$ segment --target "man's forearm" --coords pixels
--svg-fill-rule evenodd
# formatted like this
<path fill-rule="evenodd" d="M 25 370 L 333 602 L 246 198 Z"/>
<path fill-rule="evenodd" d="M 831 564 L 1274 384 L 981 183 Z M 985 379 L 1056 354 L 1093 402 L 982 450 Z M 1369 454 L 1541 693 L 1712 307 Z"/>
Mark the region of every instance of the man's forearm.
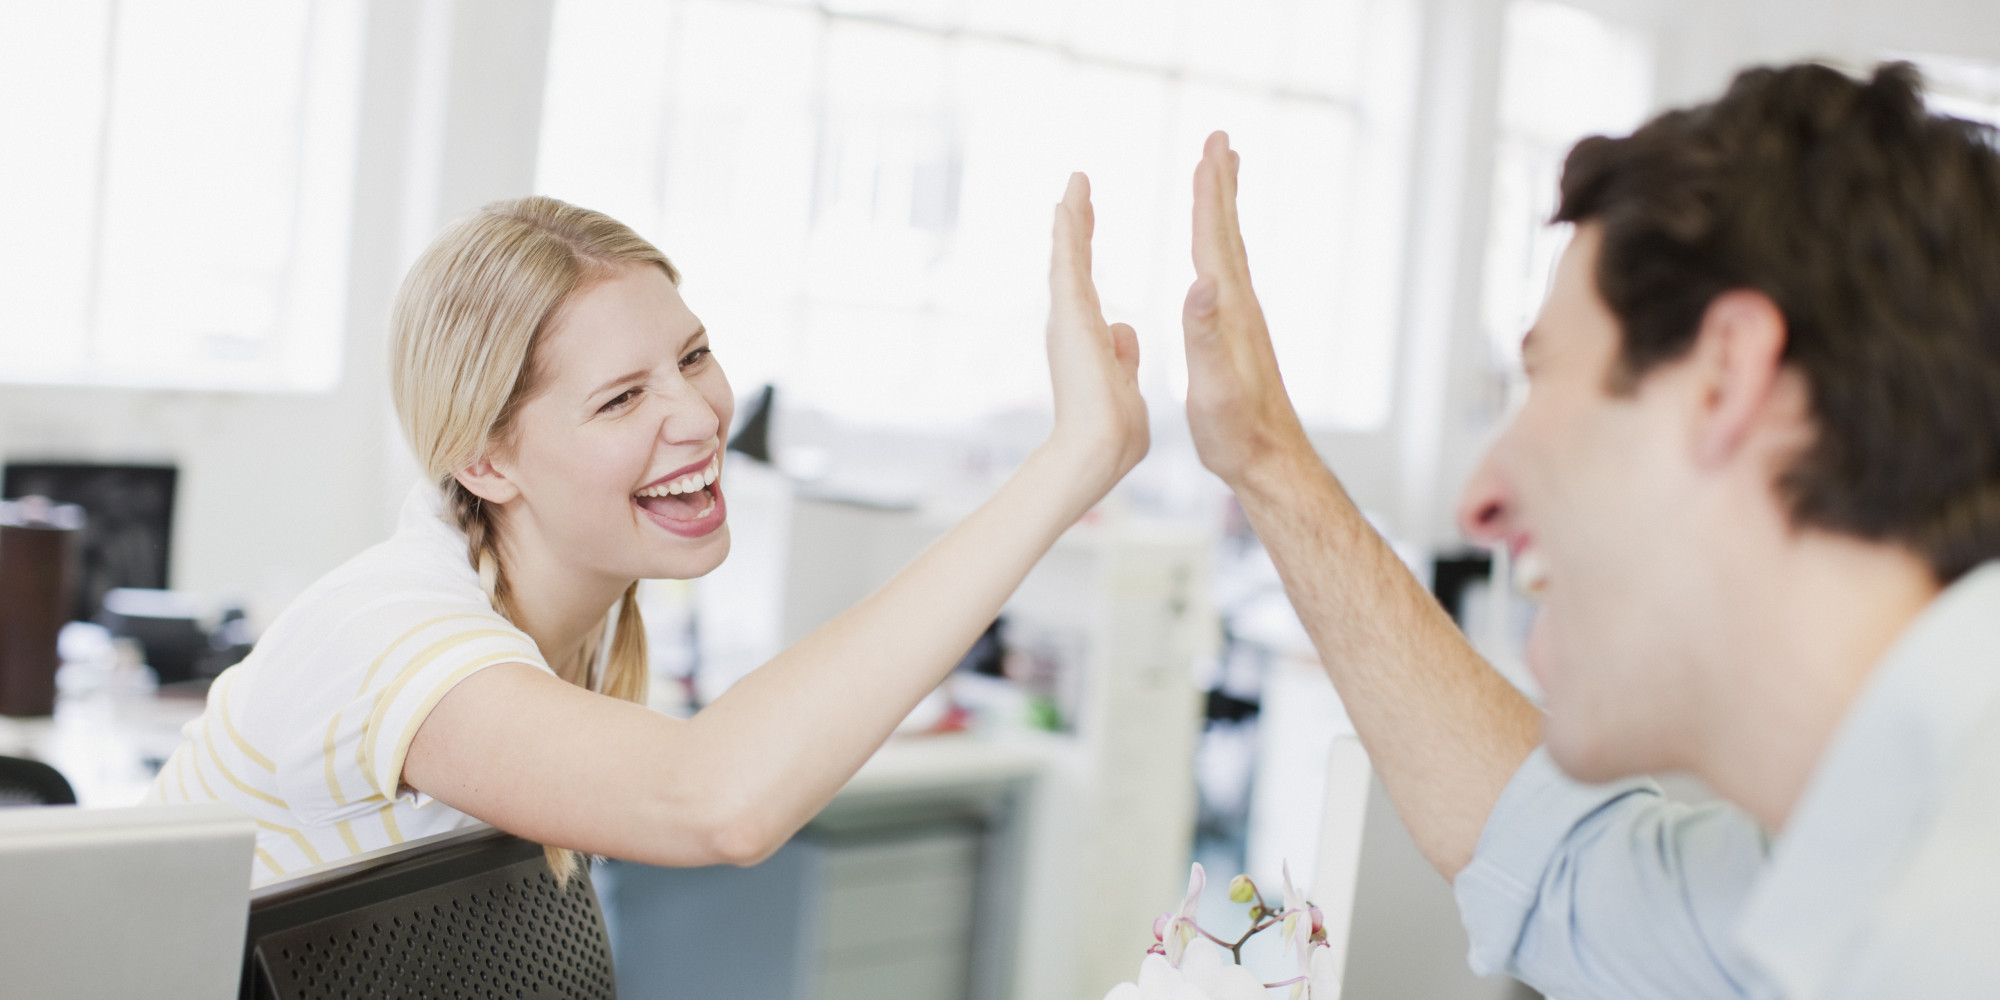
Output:
<path fill-rule="evenodd" d="M 1471 648 L 1453 622 L 1356 508 L 1331 472 L 1302 441 L 1249 468 L 1234 489 L 1250 521 L 1274 561 L 1291 600 L 1401 816 L 1428 859 L 1449 879 L 1471 859 L 1485 820 L 1506 783 L 1539 740 L 1540 713 Z"/>

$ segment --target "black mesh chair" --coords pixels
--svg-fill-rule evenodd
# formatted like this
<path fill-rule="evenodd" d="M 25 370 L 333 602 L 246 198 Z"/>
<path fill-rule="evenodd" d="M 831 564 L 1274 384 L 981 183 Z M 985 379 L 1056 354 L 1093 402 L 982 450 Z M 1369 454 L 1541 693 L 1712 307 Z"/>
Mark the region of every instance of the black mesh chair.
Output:
<path fill-rule="evenodd" d="M 38 761 L 12 757 L 0 756 L 0 807 L 52 805 L 73 805 L 77 801 L 71 785 L 56 769 Z"/>
<path fill-rule="evenodd" d="M 377 852 L 341 868 L 265 888 L 252 895 L 241 997 L 245 1000 L 298 1000 L 423 997 L 591 1000 L 616 1000 L 609 937 L 587 871 L 563 886 L 549 872 L 541 846 L 486 828 L 427 839 L 391 852 Z"/>

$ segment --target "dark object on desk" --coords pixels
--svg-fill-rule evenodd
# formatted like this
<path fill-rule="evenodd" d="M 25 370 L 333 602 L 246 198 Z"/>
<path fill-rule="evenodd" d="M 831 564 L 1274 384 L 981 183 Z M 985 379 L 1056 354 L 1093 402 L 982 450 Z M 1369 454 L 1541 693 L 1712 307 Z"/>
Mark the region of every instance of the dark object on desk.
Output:
<path fill-rule="evenodd" d="M 775 389 L 773 385 L 767 383 L 762 389 L 757 399 L 728 443 L 728 449 L 767 464 L 772 461 L 769 440 Z"/>
<path fill-rule="evenodd" d="M 70 599 L 78 572 L 79 541 L 84 522 L 84 510 L 73 505 L 54 503 L 41 496 L 0 503 L 0 714 L 11 716 L 43 716 L 53 714 L 56 671 L 60 664 L 57 641 L 61 628 L 69 619 Z"/>
<path fill-rule="evenodd" d="M 1434 596 L 1460 626 L 1464 628 L 1464 595 L 1471 583 L 1490 581 L 1493 565 L 1493 557 L 1488 551 L 1464 550 L 1454 554 L 1441 555 L 1433 560 L 1432 588 Z"/>
<path fill-rule="evenodd" d="M 200 627 L 197 610 L 185 595 L 174 591 L 130 588 L 118 588 L 103 594 L 103 607 L 94 620 L 116 636 L 137 640 L 143 648 L 145 661 L 154 671 L 161 685 L 174 684 L 213 675 L 202 672 L 211 650 L 210 636 Z"/>
<path fill-rule="evenodd" d="M 169 549 L 178 471 L 170 466 L 63 463 L 7 463 L 0 486 L 0 494 L 10 499 L 34 494 L 83 507 L 89 518 L 82 537 L 81 572 L 71 591 L 72 604 L 65 620 L 91 620 L 100 609 L 104 593 L 118 587 L 165 588 L 169 580 Z"/>
<path fill-rule="evenodd" d="M 267 887 L 252 895 L 241 1000 L 281 1000 L 344 996 L 380 996 L 616 1000 L 610 942 L 595 891 L 586 872 L 564 887 L 549 872 L 541 846 L 486 827 L 407 846 L 329 872 Z"/>
<path fill-rule="evenodd" d="M 0 808 L 21 806 L 74 805 L 76 801 L 73 789 L 60 772 L 46 764 L 37 761 L 0 755 Z"/>

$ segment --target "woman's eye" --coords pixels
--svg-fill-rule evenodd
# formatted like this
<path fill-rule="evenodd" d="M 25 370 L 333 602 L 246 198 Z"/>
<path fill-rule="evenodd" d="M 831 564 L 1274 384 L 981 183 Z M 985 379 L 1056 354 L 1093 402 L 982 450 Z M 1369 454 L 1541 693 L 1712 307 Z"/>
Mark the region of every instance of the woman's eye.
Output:
<path fill-rule="evenodd" d="M 680 360 L 679 367 L 685 369 L 700 363 L 711 355 L 711 348 L 704 346 L 691 352 Z"/>
<path fill-rule="evenodd" d="M 640 389 L 634 388 L 626 390 L 604 404 L 600 409 L 599 413 L 606 413 L 622 407 L 637 397 Z"/>

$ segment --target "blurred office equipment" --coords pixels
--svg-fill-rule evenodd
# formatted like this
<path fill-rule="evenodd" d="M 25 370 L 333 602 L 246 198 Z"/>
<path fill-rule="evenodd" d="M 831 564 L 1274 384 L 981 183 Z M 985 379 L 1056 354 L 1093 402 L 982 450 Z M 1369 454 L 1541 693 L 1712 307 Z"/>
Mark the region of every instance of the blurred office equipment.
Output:
<path fill-rule="evenodd" d="M 86 517 L 81 540 L 80 572 L 73 586 L 65 620 L 90 620 L 99 610 L 105 593 L 117 587 L 162 588 L 169 586 L 169 559 L 178 475 L 174 466 L 44 462 L 8 462 L 0 479 L 0 494 L 9 499 L 37 495 L 82 507 Z"/>
<path fill-rule="evenodd" d="M 56 503 L 38 495 L 15 501 L 0 501 L 0 714 L 15 716 L 44 716 L 54 712 L 55 674 L 60 662 L 56 639 L 69 616 L 70 602 L 67 598 L 78 575 L 78 537 L 84 525 L 84 510 L 74 505 Z"/>
<path fill-rule="evenodd" d="M 76 805 L 76 797 L 71 786 L 58 770 L 42 762 L 23 758 L 0 756 L 0 808 L 49 805 Z"/>
<path fill-rule="evenodd" d="M 338 866 L 259 890 L 252 899 L 243 963 L 241 1000 L 281 1000 L 358 995 L 594 1000 L 615 1000 L 616 990 L 605 923 L 587 869 L 565 885 L 548 870 L 542 847 L 484 826 L 437 836 L 364 855 Z"/>
<path fill-rule="evenodd" d="M 621 983 L 632 996 L 763 996 L 840 1000 L 880 997 L 921 997 L 930 1000 L 997 1000 L 1008 995 L 1013 923 L 1018 911 L 1023 781 L 999 780 L 847 795 L 771 858 L 749 870 L 723 866 L 681 870 L 615 862 L 606 867 L 601 885 L 612 922 Z"/>
<path fill-rule="evenodd" d="M 761 462 L 769 463 L 772 459 L 770 435 L 776 388 L 767 383 L 762 387 L 754 402 L 745 408 L 746 415 L 741 418 L 728 443 L 728 449 Z"/>
<path fill-rule="evenodd" d="M 55 807 L 0 810 L 0 886 L 5 886 L 5 906 L 0 908 L 0 981 L 8 997 L 146 997 L 155 1000 L 209 1000 L 230 995 L 239 978 L 255 829 L 252 819 L 230 806 L 179 805 L 117 809 Z"/>
<path fill-rule="evenodd" d="M 213 676 L 210 636 L 201 623 L 201 610 L 190 596 L 175 591 L 118 587 L 106 593 L 95 620 L 114 636 L 136 640 L 141 646 L 145 663 L 153 669 L 159 684 L 165 685 L 206 679 Z"/>

